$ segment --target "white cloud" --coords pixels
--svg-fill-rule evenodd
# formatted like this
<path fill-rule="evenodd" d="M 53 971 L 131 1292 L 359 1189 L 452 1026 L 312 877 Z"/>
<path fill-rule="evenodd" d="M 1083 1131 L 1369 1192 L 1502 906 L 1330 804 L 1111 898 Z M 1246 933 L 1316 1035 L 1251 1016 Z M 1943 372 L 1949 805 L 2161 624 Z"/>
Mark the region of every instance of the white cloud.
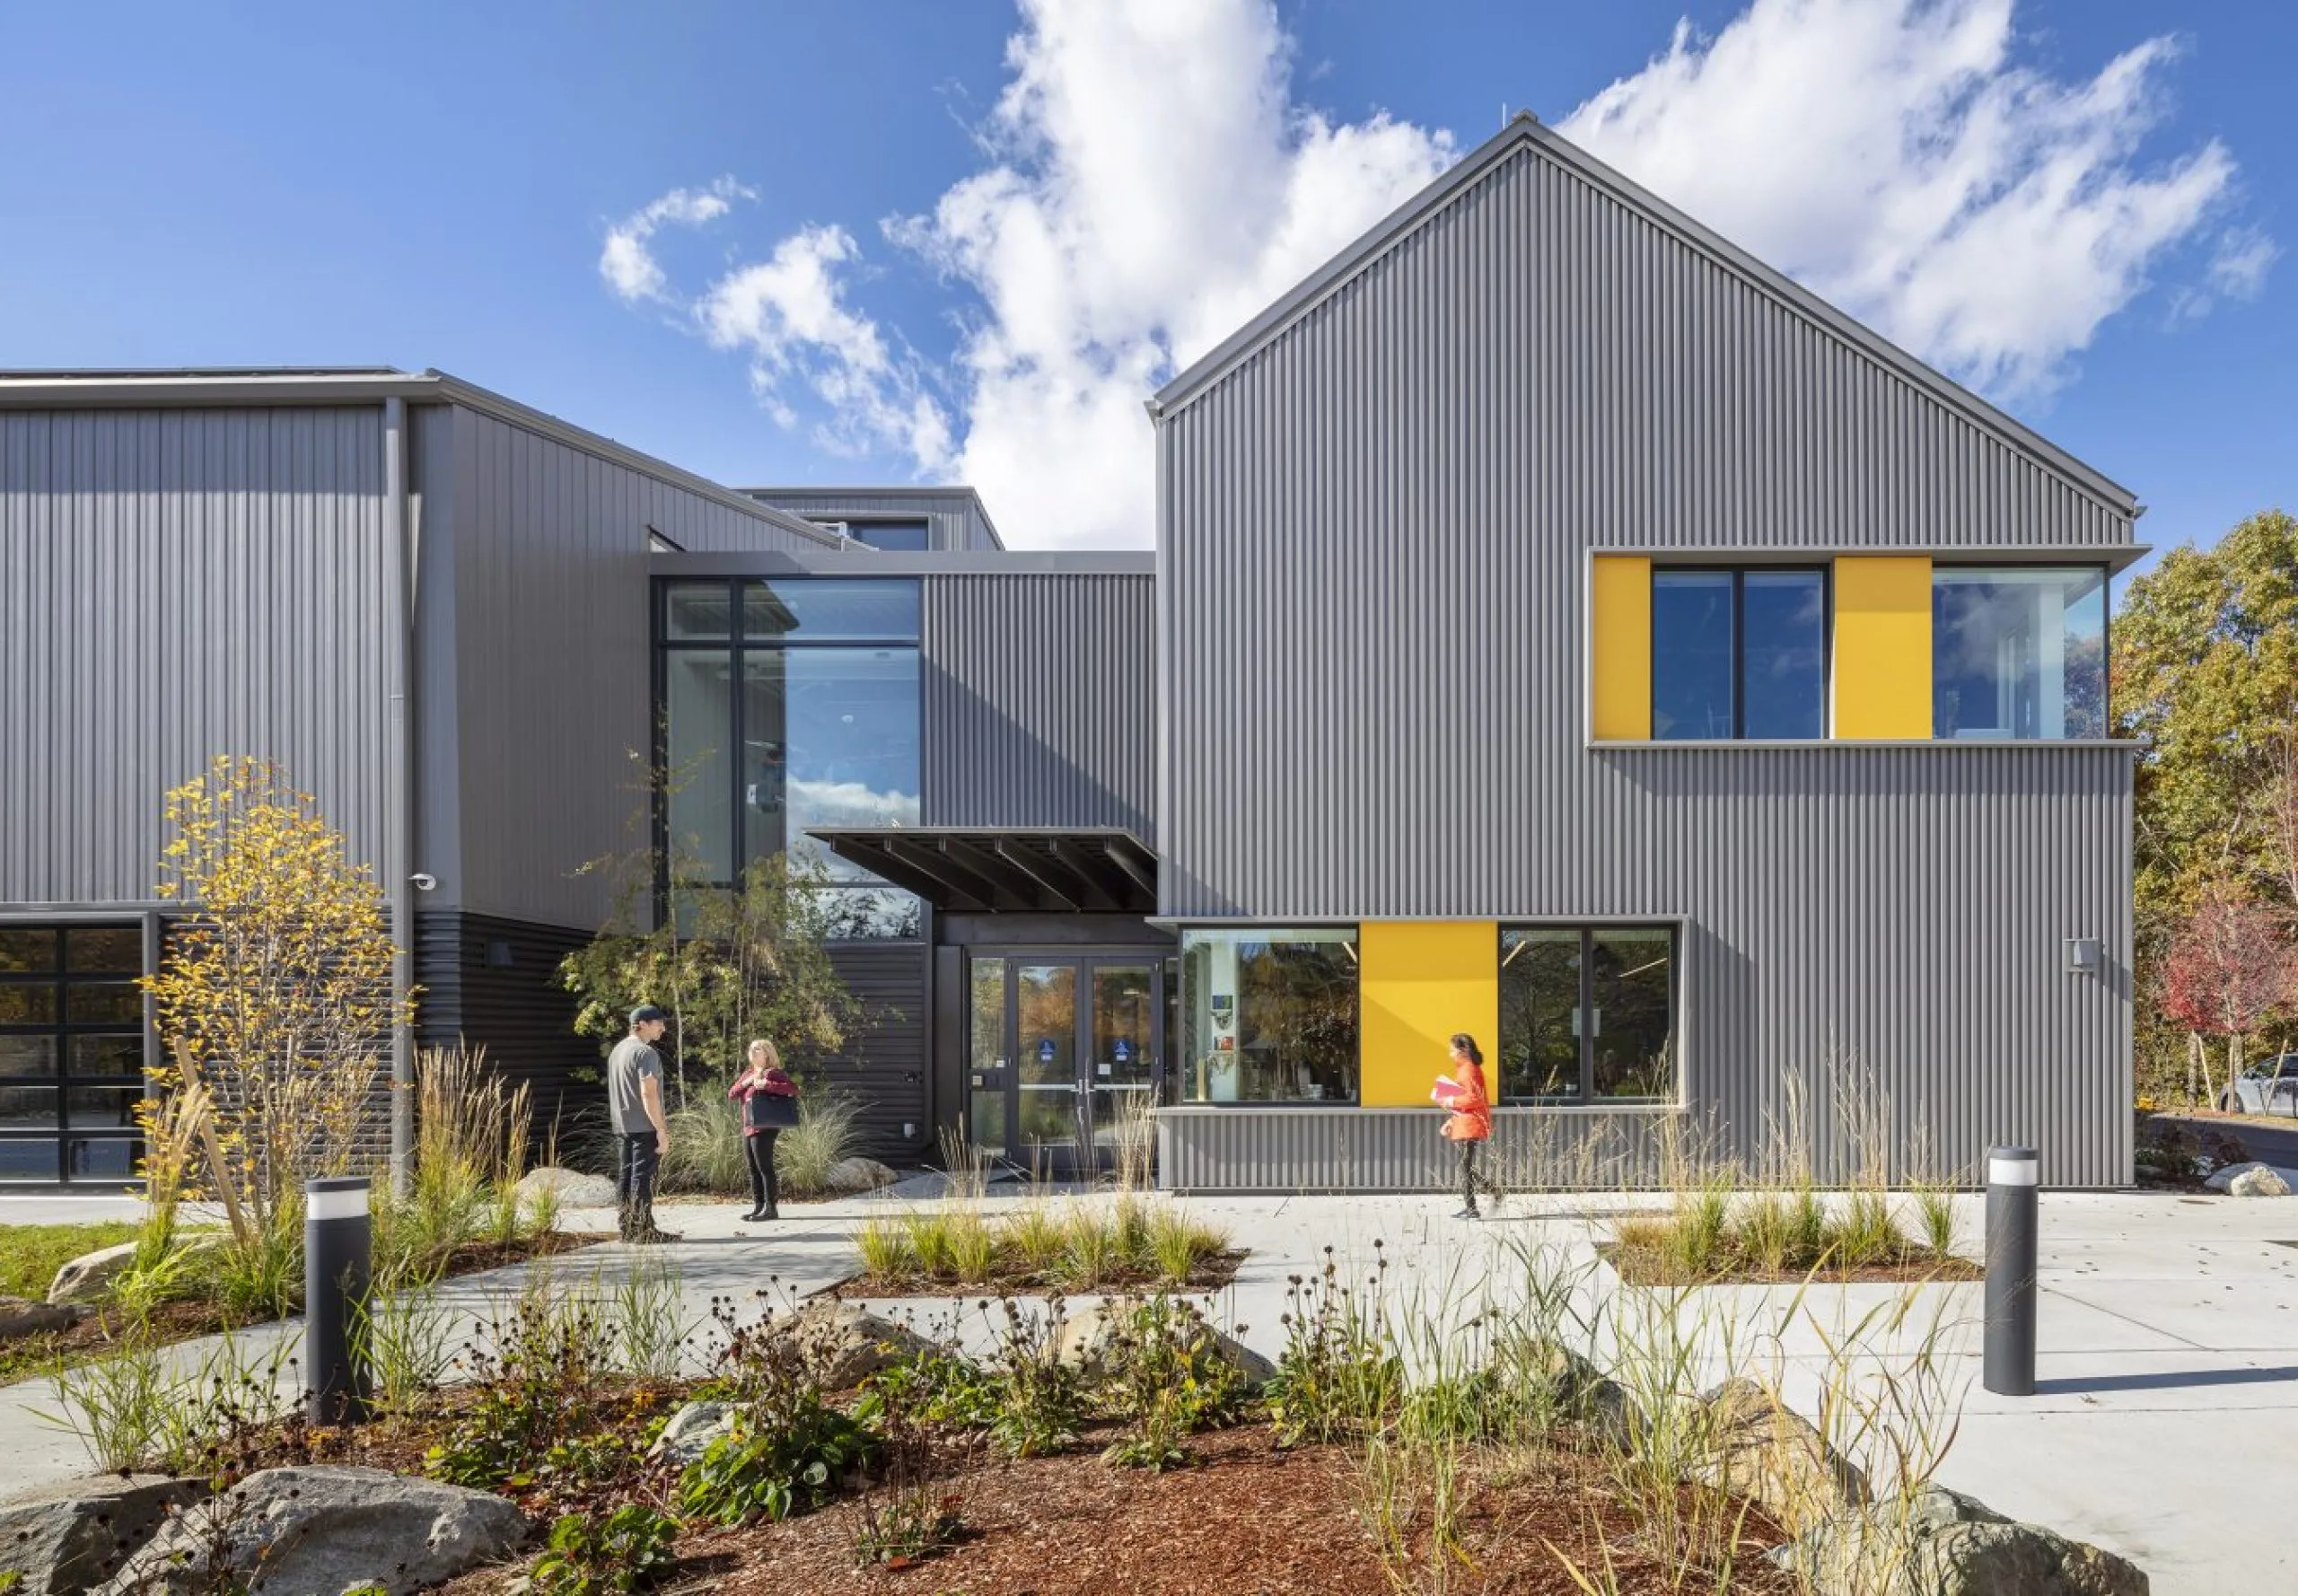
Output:
<path fill-rule="evenodd" d="M 1602 159 L 1954 375 L 2005 399 L 2048 392 L 2105 320 L 2136 298 L 2167 250 L 2193 234 L 2228 196 L 2235 163 L 2216 140 L 2158 167 L 2136 164 L 2137 147 L 2163 115 L 2158 78 L 2176 52 L 2172 39 L 2154 38 L 2124 52 L 2087 82 L 2057 83 L 2013 61 L 2012 0 L 1760 0 L 1708 40 L 1680 23 L 1667 51 L 1579 107 L 1558 128 Z"/>
<path fill-rule="evenodd" d="M 908 456 L 922 472 L 944 471 L 952 460 L 948 418 L 925 386 L 921 363 L 905 348 L 897 355 L 874 320 L 850 309 L 838 271 L 859 259 L 854 238 L 839 226 L 811 226 L 781 241 L 767 261 L 736 268 L 711 285 L 693 311 L 712 345 L 749 354 L 753 390 L 782 425 L 794 425 L 798 417 L 786 390 L 794 379 L 810 388 L 831 417 L 814 431 L 817 443 L 834 452 L 857 455 L 889 447 Z"/>
<path fill-rule="evenodd" d="M 885 242 L 932 267 L 959 301 L 957 345 L 945 367 L 932 367 L 860 303 L 866 262 L 846 227 L 810 224 L 706 288 L 693 311 L 713 342 L 746 352 L 759 399 L 786 426 L 816 411 L 816 437 L 839 452 L 890 451 L 920 475 L 974 483 L 1016 545 L 1145 545 L 1153 533 L 1152 434 L 1140 400 L 1439 173 L 1457 154 L 1452 135 L 1377 114 L 1339 120 L 1295 100 L 1296 62 L 1270 0 L 1022 0 L 1022 27 L 1007 45 L 1008 82 L 979 135 L 984 163 L 922 213 L 881 223 Z M 2228 203 L 2235 164 L 2215 140 L 2158 162 L 2139 153 L 2163 117 L 2161 81 L 2177 49 L 2168 38 L 2141 42 L 2091 77 L 2058 81 L 2013 59 L 2013 0 L 1759 0 L 1711 39 L 1680 25 L 1664 51 L 1568 115 L 1561 130 L 1639 181 L 1955 375 L 2007 400 L 2047 393 L 2099 329 Z M 2277 251 L 2262 232 L 2232 228 L 2173 311 L 2207 294 L 2256 293 Z M 601 269 L 626 299 L 670 298 L 645 244 L 656 225 L 687 215 L 650 206 L 612 234 Z"/>
<path fill-rule="evenodd" d="M 2209 267 L 2208 279 L 2213 287 L 2228 297 L 2244 300 L 2256 299 L 2263 291 L 2268 272 L 2282 251 L 2264 232 L 2256 228 L 2232 229 L 2222 234 Z"/>
<path fill-rule="evenodd" d="M 981 301 L 955 355 L 968 419 L 956 474 L 979 487 L 1016 543 L 1145 545 L 1152 534 L 1151 430 L 1140 401 L 1168 374 L 1206 351 L 1443 170 L 1454 156 L 1451 137 L 1381 116 L 1338 123 L 1292 101 L 1290 43 L 1265 0 L 1166 0 L 1122 7 L 1099 0 L 1025 0 L 1023 31 L 1008 43 L 1009 83 L 984 130 L 992 164 L 946 192 L 930 214 L 888 223 L 887 236 L 919 254 Z"/>
<path fill-rule="evenodd" d="M 628 303 L 669 299 L 667 277 L 648 246 L 654 233 L 666 223 L 697 227 L 727 214 L 734 198 L 756 198 L 756 191 L 738 183 L 730 176 L 722 176 L 702 189 L 672 189 L 610 228 L 598 262 L 601 275 L 618 297 Z"/>

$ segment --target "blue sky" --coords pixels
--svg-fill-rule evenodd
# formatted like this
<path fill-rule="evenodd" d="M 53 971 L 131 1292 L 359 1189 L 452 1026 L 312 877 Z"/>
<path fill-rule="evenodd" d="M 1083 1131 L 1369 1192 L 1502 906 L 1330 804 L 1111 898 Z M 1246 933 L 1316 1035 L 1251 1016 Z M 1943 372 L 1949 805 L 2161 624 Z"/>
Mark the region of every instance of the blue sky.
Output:
<path fill-rule="evenodd" d="M 2298 233 L 2298 150 L 2285 107 L 2298 54 L 2298 7 L 2048 0 L 1760 0 L 1755 4 L 1379 4 L 1311 0 L 1167 0 L 1153 8 L 1040 0 L 1026 14 L 1004 4 L 291 7 L 13 7 L 0 29 L 0 366 L 387 364 L 444 368 L 717 478 L 741 483 L 976 478 L 1013 542 L 1138 541 L 1148 516 L 1144 392 L 1498 123 L 1504 104 L 1561 123 L 1614 84 L 1613 117 L 1571 120 L 1613 162 L 1960 373 L 2140 495 L 2149 541 L 2207 540 L 2245 513 L 2298 501 L 2298 278 L 2282 252 Z M 621 276 L 601 254 L 621 231 Z"/>

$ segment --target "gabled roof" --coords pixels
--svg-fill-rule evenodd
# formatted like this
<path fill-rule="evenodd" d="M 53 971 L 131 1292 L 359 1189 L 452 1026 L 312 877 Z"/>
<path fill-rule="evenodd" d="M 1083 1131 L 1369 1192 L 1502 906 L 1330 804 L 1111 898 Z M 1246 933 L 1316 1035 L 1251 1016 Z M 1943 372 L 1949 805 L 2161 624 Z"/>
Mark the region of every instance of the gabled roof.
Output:
<path fill-rule="evenodd" d="M 457 404 L 661 480 L 806 539 L 835 548 L 844 546 L 840 538 L 803 519 L 636 449 L 436 369 L 413 373 L 390 366 L 284 367 L 0 371 L 0 409 L 219 407 L 373 404 L 392 397 L 412 403 Z"/>
<path fill-rule="evenodd" d="M 1223 342 L 1171 380 L 1150 402 L 1159 417 L 1190 403 L 1257 350 L 1351 282 L 1359 273 L 1517 153 L 1528 148 L 1571 171 L 1759 290 L 1864 352 L 1928 396 L 1943 403 L 2043 467 L 2127 515 L 2137 512 L 2131 492 L 1799 284 L 1627 178 L 1522 111 L 1501 130 Z"/>

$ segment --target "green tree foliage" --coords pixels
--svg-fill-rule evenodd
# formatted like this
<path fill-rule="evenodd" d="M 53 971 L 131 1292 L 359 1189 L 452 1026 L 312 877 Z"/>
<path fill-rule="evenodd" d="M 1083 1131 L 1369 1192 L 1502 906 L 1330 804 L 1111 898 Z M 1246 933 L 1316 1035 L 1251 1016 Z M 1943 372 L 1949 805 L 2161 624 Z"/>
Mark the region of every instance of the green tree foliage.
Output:
<path fill-rule="evenodd" d="M 680 1082 L 689 1067 L 726 1077 L 741 1066 L 749 1040 L 761 1036 L 774 1041 L 785 1066 L 803 1077 L 809 1065 L 839 1050 L 864 1020 L 863 1005 L 834 968 L 825 945 L 830 930 L 827 873 L 817 865 L 776 855 L 752 864 L 734 890 L 708 890 L 672 883 L 671 913 L 649 930 L 612 925 L 561 963 L 561 980 L 580 1000 L 576 1027 L 608 1050 L 627 1031 L 627 1012 L 640 1002 L 655 1002 L 671 1012 Z"/>
<path fill-rule="evenodd" d="M 2138 763 L 2135 837 L 2142 1081 L 2164 1078 L 2184 1063 L 2186 1032 L 2164 1010 L 2162 971 L 2171 946 L 2204 901 L 2226 894 L 2267 906 L 2286 919 L 2298 910 L 2298 520 L 2278 510 L 2248 517 L 2210 549 L 2178 548 L 2130 584 L 2112 634 L 2112 686 L 2118 731 L 2148 744 Z"/>

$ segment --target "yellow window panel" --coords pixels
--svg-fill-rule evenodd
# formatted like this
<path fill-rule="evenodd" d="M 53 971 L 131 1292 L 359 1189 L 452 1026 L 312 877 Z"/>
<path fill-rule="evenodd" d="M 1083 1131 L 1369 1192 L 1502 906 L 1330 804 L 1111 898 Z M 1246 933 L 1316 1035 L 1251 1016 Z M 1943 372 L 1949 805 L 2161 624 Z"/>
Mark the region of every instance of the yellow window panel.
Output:
<path fill-rule="evenodd" d="M 1601 741 L 1646 741 L 1652 735 L 1652 651 L 1651 562 L 1649 557 L 1601 555 L 1593 559 L 1591 602 L 1591 728 L 1593 738 Z"/>
<path fill-rule="evenodd" d="M 1832 669 L 1833 736 L 1846 740 L 1928 739 L 1932 736 L 1932 563 L 1928 556 L 1839 557 L 1832 566 L 1835 605 Z"/>
<path fill-rule="evenodd" d="M 1496 922 L 1487 921 L 1365 923 L 1360 927 L 1361 1101 L 1365 1107 L 1427 1107 L 1435 1077 L 1446 1072 L 1449 1038 L 1463 1030 L 1475 1037 L 1487 1057 L 1487 1081 L 1496 1078 L 1498 943 Z"/>

